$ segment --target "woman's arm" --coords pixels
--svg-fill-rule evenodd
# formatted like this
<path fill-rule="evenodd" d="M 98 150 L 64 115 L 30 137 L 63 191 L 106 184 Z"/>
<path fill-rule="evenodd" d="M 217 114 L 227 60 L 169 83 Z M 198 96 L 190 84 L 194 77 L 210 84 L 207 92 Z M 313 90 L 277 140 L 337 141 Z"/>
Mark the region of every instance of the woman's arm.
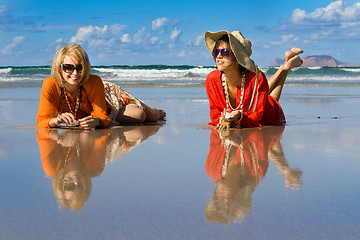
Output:
<path fill-rule="evenodd" d="M 55 82 L 50 76 L 44 80 L 42 87 L 39 104 L 36 121 L 37 121 L 37 127 L 45 128 L 54 127 L 58 125 L 57 116 L 58 118 L 58 110 L 60 102 L 60 95 L 61 93 L 59 87 L 58 89 Z"/>
<path fill-rule="evenodd" d="M 90 114 L 92 115 L 79 120 L 80 126 L 86 129 L 95 128 L 95 127 L 102 128 L 107 128 L 110 124 L 110 120 L 107 113 L 107 104 L 105 98 L 105 92 L 103 83 L 100 77 L 95 75 L 91 75 L 88 83 L 84 86 L 85 92 L 93 110 Z"/>

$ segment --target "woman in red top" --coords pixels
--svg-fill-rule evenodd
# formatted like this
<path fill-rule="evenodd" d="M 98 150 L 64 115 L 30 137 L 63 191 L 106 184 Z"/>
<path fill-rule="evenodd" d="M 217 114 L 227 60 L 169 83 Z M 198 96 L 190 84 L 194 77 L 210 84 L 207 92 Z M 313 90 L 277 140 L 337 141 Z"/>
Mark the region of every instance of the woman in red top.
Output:
<path fill-rule="evenodd" d="M 83 48 L 77 44 L 72 44 L 62 48 L 55 54 L 51 70 L 51 76 L 45 79 L 42 87 L 37 118 L 37 126 L 43 128 L 49 128 L 56 127 L 63 123 L 70 125 L 80 126 L 84 129 L 99 128 L 107 128 L 113 120 L 116 124 L 126 123 L 141 123 L 147 121 L 157 121 L 165 117 L 166 113 L 163 110 L 150 107 L 145 104 L 124 91 L 119 87 L 110 83 L 105 83 L 105 87 L 100 77 L 90 74 L 91 65 L 87 55 Z"/>
<path fill-rule="evenodd" d="M 209 101 L 211 122 L 209 124 L 215 126 L 219 129 L 226 129 L 230 127 L 260 127 L 264 125 L 283 125 L 285 122 L 285 117 L 281 108 L 278 102 L 288 71 L 293 68 L 301 65 L 303 61 L 299 58 L 298 54 L 303 52 L 302 49 L 294 48 L 290 51 L 286 52 L 286 61 L 271 78 L 267 81 L 264 73 L 260 72 L 256 64 L 250 58 L 252 52 L 251 47 L 251 42 L 247 39 L 238 31 L 230 33 L 226 31 L 215 32 L 217 33 L 206 32 L 205 37 L 205 41 L 209 50 L 213 55 L 217 69 L 209 74 L 205 82 L 206 89 Z"/>

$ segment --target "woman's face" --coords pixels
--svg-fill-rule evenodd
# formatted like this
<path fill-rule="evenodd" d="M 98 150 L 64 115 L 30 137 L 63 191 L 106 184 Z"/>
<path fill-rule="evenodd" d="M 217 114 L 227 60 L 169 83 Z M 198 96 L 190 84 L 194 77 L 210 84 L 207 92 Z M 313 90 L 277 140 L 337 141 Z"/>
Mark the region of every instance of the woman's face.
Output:
<path fill-rule="evenodd" d="M 65 56 L 62 65 L 67 67 L 62 67 L 62 74 L 63 78 L 67 84 L 72 85 L 70 86 L 75 86 L 79 85 L 82 79 L 81 76 L 81 70 L 78 69 L 81 68 L 82 68 L 78 60 L 70 56 Z M 75 69 L 73 68 L 76 67 Z"/>
<path fill-rule="evenodd" d="M 237 68 L 238 70 L 238 64 L 235 57 L 233 53 L 231 52 L 229 56 L 223 56 L 221 52 L 220 52 L 216 55 L 218 56 L 214 56 L 214 59 L 216 63 L 217 69 L 220 71 L 229 70 L 232 68 Z M 226 42 L 222 42 L 215 48 L 220 50 L 223 49 L 227 49 L 231 51 L 231 49 L 228 43 Z"/>

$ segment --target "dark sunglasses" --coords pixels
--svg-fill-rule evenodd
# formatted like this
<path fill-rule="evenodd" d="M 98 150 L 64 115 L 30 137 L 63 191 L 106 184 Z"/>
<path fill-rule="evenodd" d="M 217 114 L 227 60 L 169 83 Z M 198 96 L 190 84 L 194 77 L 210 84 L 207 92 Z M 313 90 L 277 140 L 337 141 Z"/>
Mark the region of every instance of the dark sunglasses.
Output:
<path fill-rule="evenodd" d="M 223 58 L 224 57 L 226 58 L 230 56 L 231 52 L 231 50 L 225 49 L 214 49 L 213 54 L 214 58 L 216 58 L 220 52 Z"/>
<path fill-rule="evenodd" d="M 77 72 L 81 72 L 83 70 L 83 66 L 81 64 L 75 65 L 77 66 L 70 64 L 61 64 L 61 67 L 64 72 L 68 72 L 68 73 L 72 72 L 71 73 L 76 69 Z"/>

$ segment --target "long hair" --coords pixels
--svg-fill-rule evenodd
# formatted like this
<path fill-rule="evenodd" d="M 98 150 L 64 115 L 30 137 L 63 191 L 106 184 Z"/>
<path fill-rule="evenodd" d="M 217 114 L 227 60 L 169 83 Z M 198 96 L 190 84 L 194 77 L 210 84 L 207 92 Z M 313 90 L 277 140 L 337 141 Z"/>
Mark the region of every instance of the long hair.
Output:
<path fill-rule="evenodd" d="M 83 48 L 78 44 L 72 44 L 70 45 L 66 45 L 63 47 L 58 49 L 54 56 L 51 69 L 51 75 L 56 82 L 62 87 L 64 86 L 65 82 L 62 71 L 61 65 L 63 62 L 65 57 L 68 56 L 77 60 L 83 67 L 82 71 L 81 72 L 81 77 L 82 79 L 79 86 L 83 86 L 88 80 L 90 75 L 91 67 L 89 59 L 87 54 Z"/>

